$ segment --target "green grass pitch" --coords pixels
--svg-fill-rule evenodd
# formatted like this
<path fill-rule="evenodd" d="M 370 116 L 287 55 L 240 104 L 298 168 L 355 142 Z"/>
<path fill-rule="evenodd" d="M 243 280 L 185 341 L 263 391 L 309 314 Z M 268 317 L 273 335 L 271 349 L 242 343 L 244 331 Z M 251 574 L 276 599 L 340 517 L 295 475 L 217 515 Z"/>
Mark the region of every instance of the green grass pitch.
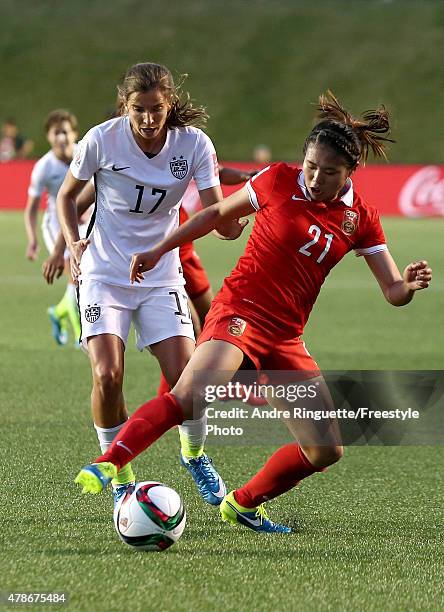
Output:
<path fill-rule="evenodd" d="M 24 231 L 20 213 L 1 213 L 0 217 L 1 241 L 1 369 L 0 404 L 2 429 L 0 591 L 67 591 L 71 610 L 211 611 L 290 610 L 442 610 L 442 566 L 443 448 L 434 447 L 347 447 L 344 459 L 325 473 L 309 479 L 296 490 L 268 504 L 271 517 L 298 527 L 292 536 L 262 536 L 220 523 L 217 512 L 201 502 L 188 475 L 178 464 L 178 440 L 175 432 L 170 432 L 134 463 L 139 479 L 162 480 L 177 489 L 185 499 L 189 522 L 180 543 L 163 554 L 135 553 L 118 541 L 111 522 L 112 502 L 109 494 L 97 497 L 81 497 L 72 482 L 78 469 L 98 453 L 89 413 L 90 376 L 88 360 L 81 352 L 53 345 L 44 309 L 61 295 L 62 283 L 48 289 L 39 274 L 39 265 L 26 262 Z M 305 341 L 322 368 L 442 369 L 442 303 L 444 287 L 443 221 L 386 219 L 384 224 L 391 250 L 401 268 L 414 258 L 428 258 L 435 271 L 434 285 L 406 308 L 396 309 L 386 304 L 364 261 L 348 255 L 327 281 L 307 328 Z M 241 485 L 274 449 L 270 447 L 232 447 L 219 445 L 209 450 L 230 488 Z M 158 367 L 151 356 L 136 352 L 131 339 L 127 353 L 125 391 L 130 411 L 153 394 L 158 380 Z M 216 289 L 238 256 L 245 240 L 230 244 L 211 237 L 199 241 L 198 247 Z"/>

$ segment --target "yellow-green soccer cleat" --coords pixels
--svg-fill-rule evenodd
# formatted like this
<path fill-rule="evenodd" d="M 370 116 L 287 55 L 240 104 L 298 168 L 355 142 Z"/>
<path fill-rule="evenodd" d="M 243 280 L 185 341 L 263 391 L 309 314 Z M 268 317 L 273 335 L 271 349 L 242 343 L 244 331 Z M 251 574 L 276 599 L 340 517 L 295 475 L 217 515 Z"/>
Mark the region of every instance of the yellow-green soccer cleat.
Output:
<path fill-rule="evenodd" d="M 103 463 L 90 464 L 81 469 L 81 470 L 73 482 L 82 486 L 82 493 L 87 493 L 96 494 L 102 492 L 111 481 L 111 480 L 117 476 L 118 471 L 116 466 L 109 462 L 101 462 Z"/>
<path fill-rule="evenodd" d="M 255 508 L 246 508 L 237 503 L 234 496 L 234 491 L 230 491 L 224 498 L 220 506 L 220 512 L 222 520 L 229 523 L 242 525 L 256 532 L 271 533 L 289 533 L 292 531 L 290 527 L 275 523 L 268 518 L 263 504 Z"/>

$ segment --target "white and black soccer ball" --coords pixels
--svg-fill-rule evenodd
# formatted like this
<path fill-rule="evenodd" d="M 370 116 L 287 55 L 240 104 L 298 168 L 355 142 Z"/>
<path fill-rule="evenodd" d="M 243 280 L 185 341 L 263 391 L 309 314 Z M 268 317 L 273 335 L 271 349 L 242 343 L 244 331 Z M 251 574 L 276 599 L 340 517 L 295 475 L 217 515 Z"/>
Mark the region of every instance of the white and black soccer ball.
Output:
<path fill-rule="evenodd" d="M 144 481 L 136 484 L 135 488 L 130 488 L 116 506 L 114 513 L 114 522 L 117 533 L 123 542 L 136 550 L 151 551 L 164 551 L 177 541 L 183 533 L 186 522 L 186 512 L 180 496 L 175 490 L 159 482 Z"/>

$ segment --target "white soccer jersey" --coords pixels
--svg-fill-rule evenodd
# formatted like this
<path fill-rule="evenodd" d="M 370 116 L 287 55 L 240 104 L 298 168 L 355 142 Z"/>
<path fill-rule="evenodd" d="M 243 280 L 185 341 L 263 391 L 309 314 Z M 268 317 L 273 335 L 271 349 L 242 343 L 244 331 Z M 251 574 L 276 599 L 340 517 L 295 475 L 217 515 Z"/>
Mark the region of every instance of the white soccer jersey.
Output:
<path fill-rule="evenodd" d="M 51 149 L 41 158 L 34 165 L 28 190 L 28 195 L 32 197 L 40 197 L 46 191 L 48 196 L 47 201 L 47 207 L 42 219 L 42 229 L 49 234 L 53 243 L 55 242 L 60 230 L 60 226 L 57 215 L 56 206 L 56 200 L 57 194 L 68 170 L 69 166 L 57 157 Z"/>
<path fill-rule="evenodd" d="M 73 176 L 81 180 L 88 180 L 95 174 L 96 190 L 96 206 L 94 224 L 89 236 L 91 243 L 83 254 L 81 264 L 82 278 L 90 278 L 117 285 L 130 286 L 129 268 L 132 255 L 152 248 L 178 226 L 180 202 L 190 181 L 194 177 L 199 190 L 219 185 L 217 158 L 213 144 L 205 133 L 194 127 L 168 129 L 165 143 L 161 151 L 150 160 L 137 145 L 132 133 L 128 117 L 119 117 L 108 121 L 92 128 L 81 141 L 71 166 Z M 147 287 L 183 284 L 178 249 L 164 255 L 154 269 L 146 273 L 141 285 Z"/>

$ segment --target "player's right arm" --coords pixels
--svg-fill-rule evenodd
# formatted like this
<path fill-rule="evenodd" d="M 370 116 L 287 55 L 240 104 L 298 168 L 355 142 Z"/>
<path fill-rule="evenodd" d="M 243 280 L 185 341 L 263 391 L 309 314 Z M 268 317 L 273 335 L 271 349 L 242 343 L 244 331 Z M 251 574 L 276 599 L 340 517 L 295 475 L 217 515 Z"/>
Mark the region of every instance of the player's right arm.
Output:
<path fill-rule="evenodd" d="M 75 178 L 69 169 L 63 183 L 58 193 L 57 200 L 57 211 L 63 235 L 67 246 L 70 252 L 71 275 L 75 283 L 80 273 L 80 263 L 82 255 L 90 241 L 86 239 L 80 239 L 78 228 L 78 219 L 76 203 L 76 199 L 82 190 L 87 181 Z"/>
<path fill-rule="evenodd" d="M 59 278 L 63 272 L 65 263 L 64 256 L 66 244 L 64 236 L 62 231 L 60 231 L 55 243 L 53 251 L 45 261 L 42 266 L 42 272 L 44 277 L 48 284 L 52 284 L 54 279 L 55 278 Z M 80 193 L 76 201 L 77 217 L 79 223 L 84 214 L 95 201 L 95 190 L 94 185 L 90 182 L 88 182 Z"/>
<path fill-rule="evenodd" d="M 26 253 L 26 258 L 32 261 L 37 259 L 39 247 L 36 228 L 37 224 L 37 219 L 41 196 L 39 195 L 28 195 L 26 207 L 24 213 L 24 219 L 28 242 Z"/>
<path fill-rule="evenodd" d="M 143 272 L 153 269 L 164 254 L 186 243 L 202 237 L 219 228 L 224 228 L 230 221 L 234 221 L 251 214 L 254 212 L 246 186 L 226 198 L 208 207 L 197 213 L 152 249 L 146 252 L 133 255 L 130 267 L 130 282 L 140 282 L 143 278 Z M 247 219 L 239 222 L 246 226 Z"/>

